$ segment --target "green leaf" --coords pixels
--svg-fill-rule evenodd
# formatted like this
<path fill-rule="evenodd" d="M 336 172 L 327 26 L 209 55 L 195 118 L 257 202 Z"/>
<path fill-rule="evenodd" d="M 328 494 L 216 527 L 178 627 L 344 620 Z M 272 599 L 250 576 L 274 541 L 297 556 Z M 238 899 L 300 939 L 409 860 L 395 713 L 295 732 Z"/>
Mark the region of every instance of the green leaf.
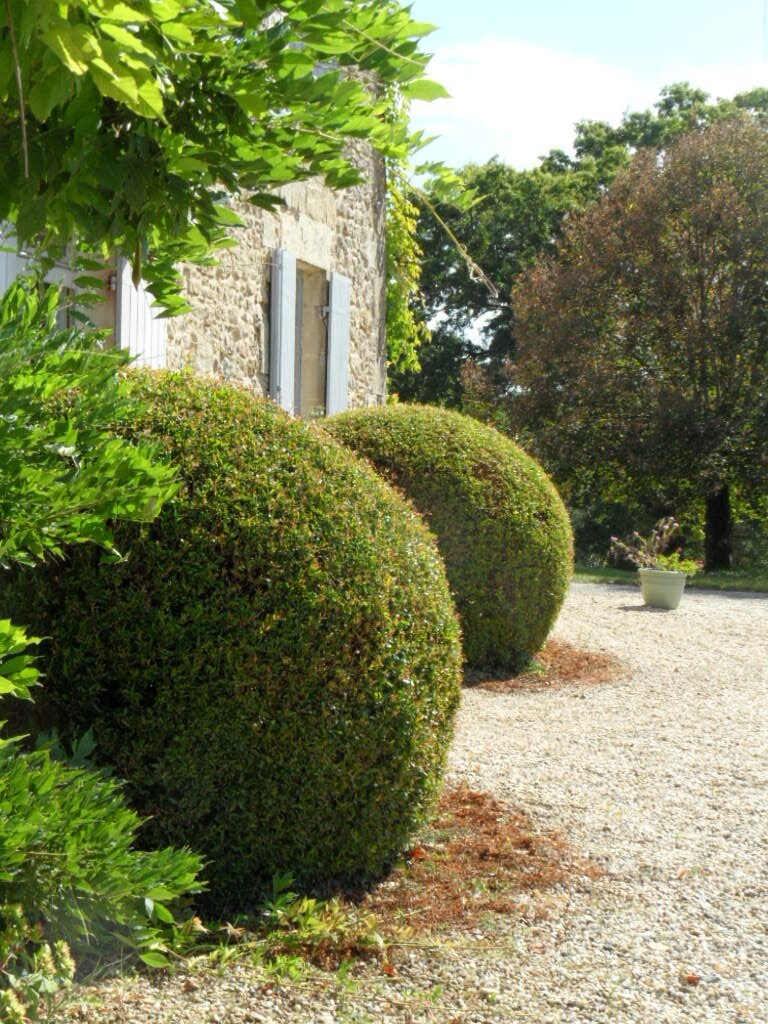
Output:
<path fill-rule="evenodd" d="M 0 47 L 0 94 L 4 94 L 14 75 L 14 61 L 11 46 Z"/>
<path fill-rule="evenodd" d="M 215 209 L 217 222 L 227 226 L 232 226 L 239 227 L 243 226 L 243 221 L 233 208 L 220 204 L 216 204 Z"/>
<path fill-rule="evenodd" d="M 405 38 L 410 37 L 423 37 L 433 33 L 439 27 L 431 23 L 409 21 L 402 31 Z"/>
<path fill-rule="evenodd" d="M 112 23 L 107 21 L 103 21 L 100 26 L 103 32 L 107 34 L 119 44 L 131 51 L 151 57 L 156 57 L 153 52 L 135 33 L 130 31 L 121 25 Z"/>
<path fill-rule="evenodd" d="M 32 239 L 45 228 L 47 207 L 46 197 L 42 196 L 25 204 L 20 210 L 16 222 L 17 234 L 20 240 L 25 242 Z"/>
<path fill-rule="evenodd" d="M 150 78 L 141 84 L 138 89 L 138 100 L 137 111 L 145 116 L 162 118 L 164 114 L 164 105 L 162 93 L 154 80 Z"/>
<path fill-rule="evenodd" d="M 70 25 L 66 23 L 62 23 L 51 29 L 42 33 L 40 37 L 70 71 L 77 75 L 84 75 L 88 70 L 90 62 L 102 52 L 97 39 L 84 25 Z"/>
<path fill-rule="evenodd" d="M 75 277 L 73 282 L 76 288 L 83 290 L 92 290 L 95 292 L 100 292 L 106 287 L 106 283 L 103 278 L 84 274 Z"/>
<path fill-rule="evenodd" d="M 174 895 L 166 886 L 160 885 L 152 888 L 145 896 L 145 900 L 168 900 L 174 898 Z"/>
<path fill-rule="evenodd" d="M 153 5 L 153 14 L 158 21 L 162 23 L 175 19 L 180 13 L 182 8 L 180 3 L 175 0 L 154 0 Z"/>
<path fill-rule="evenodd" d="M 45 121 L 53 109 L 63 103 L 72 95 L 74 84 L 70 72 L 65 68 L 60 66 L 33 86 L 29 94 L 29 104 L 33 114 L 40 121 Z"/>
<path fill-rule="evenodd" d="M 450 94 L 441 84 L 429 79 L 419 79 L 404 86 L 402 92 L 409 99 L 427 101 L 432 101 L 442 98 L 450 98 Z"/>
<path fill-rule="evenodd" d="M 97 0 L 97 5 L 103 13 L 105 18 L 111 21 L 125 23 L 134 23 L 139 24 L 149 21 L 150 17 L 122 0 Z M 157 2 L 152 6 L 158 6 Z"/>
<path fill-rule="evenodd" d="M 154 909 L 154 913 L 157 920 L 164 924 L 174 924 L 174 919 L 173 915 L 163 904 L 155 904 Z"/>
<path fill-rule="evenodd" d="M 140 954 L 140 959 L 148 966 L 160 969 L 165 968 L 169 968 L 171 964 L 168 958 L 163 954 L 155 950 Z"/>
<path fill-rule="evenodd" d="M 195 38 L 191 31 L 184 23 L 167 20 L 162 24 L 162 32 L 170 38 L 180 43 L 193 45 Z"/>
<path fill-rule="evenodd" d="M 90 69 L 92 79 L 102 94 L 123 103 L 127 103 L 132 109 L 136 109 L 139 102 L 138 91 L 135 79 L 129 76 L 115 77 L 111 67 L 101 60 L 94 62 Z"/>
<path fill-rule="evenodd" d="M 22 655 L 18 655 L 3 661 L 0 665 L 0 669 L 5 676 L 12 676 L 20 673 L 24 670 L 29 671 L 30 659 L 26 656 Z"/>
<path fill-rule="evenodd" d="M 182 174 L 199 172 L 207 170 L 207 164 L 205 160 L 201 158 L 193 156 L 180 156 L 173 159 L 169 166 L 169 168 L 172 172 Z"/>

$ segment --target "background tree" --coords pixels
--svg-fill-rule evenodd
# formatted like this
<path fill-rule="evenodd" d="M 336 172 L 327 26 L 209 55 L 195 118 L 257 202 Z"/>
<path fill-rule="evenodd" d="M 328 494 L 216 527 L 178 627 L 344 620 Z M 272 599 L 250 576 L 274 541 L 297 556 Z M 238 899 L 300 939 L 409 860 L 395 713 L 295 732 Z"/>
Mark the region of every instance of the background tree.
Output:
<path fill-rule="evenodd" d="M 0 220 L 14 223 L 19 242 L 49 258 L 62 258 L 69 246 L 102 260 L 118 247 L 133 260 L 135 280 L 142 274 L 158 301 L 171 312 L 183 310 L 176 267 L 180 261 L 205 262 L 215 248 L 233 243 L 228 229 L 240 222 L 229 201 L 241 193 L 256 205 L 275 206 L 274 186 L 319 174 L 332 186 L 350 185 L 359 178 L 344 149 L 349 139 L 362 137 L 388 155 L 408 151 L 408 127 L 387 117 L 387 85 L 424 97 L 435 92 L 423 78 L 427 57 L 418 50 L 418 39 L 432 27 L 414 23 L 396 0 L 339 0 L 321 4 L 314 0 L 219 0 L 74 0 L 54 4 L 46 0 L 9 0 L 0 7 Z"/>
<path fill-rule="evenodd" d="M 519 172 L 495 159 L 483 165 L 468 165 L 456 173 L 462 188 L 477 195 L 477 201 L 460 210 L 428 183 L 423 198 L 415 197 L 419 208 L 418 243 L 423 252 L 421 284 L 425 314 L 433 323 L 432 341 L 421 349 L 422 374 L 401 374 L 392 384 L 403 398 L 459 404 L 461 368 L 468 359 L 479 360 L 496 373 L 515 352 L 514 319 L 508 296 L 515 277 L 541 252 L 553 246 L 564 214 L 597 194 L 590 173 L 555 173 L 541 169 Z M 467 264 L 465 251 L 496 287 L 491 290 L 483 276 Z"/>
<path fill-rule="evenodd" d="M 456 172 L 465 187 L 474 189 L 479 199 L 470 209 L 458 210 L 454 204 L 432 197 L 440 216 L 497 287 L 499 295 L 494 298 L 479 278 L 475 277 L 426 204 L 421 203 L 417 238 L 424 255 L 421 289 L 427 316 L 433 323 L 432 341 L 421 349 L 422 372 L 396 375 L 392 386 L 403 398 L 457 404 L 475 401 L 472 388 L 490 389 L 503 399 L 508 383 L 504 366 L 516 353 L 515 311 L 509 296 L 516 277 L 541 256 L 553 252 L 567 215 L 597 201 L 634 153 L 645 147 L 664 147 L 681 135 L 742 111 L 762 124 L 768 115 L 768 89 L 757 89 L 728 100 L 711 100 L 708 94 L 683 82 L 664 88 L 654 109 L 626 114 L 617 127 L 601 121 L 581 121 L 576 126 L 572 154 L 552 149 L 533 170 L 518 171 L 495 158 L 483 165 L 470 164 Z M 473 368 L 468 369 L 469 390 L 461 384 L 462 368 L 471 360 L 491 379 L 483 382 Z"/>
<path fill-rule="evenodd" d="M 558 157 L 562 170 L 582 167 L 586 159 L 595 160 L 605 184 L 611 181 L 620 167 L 626 165 L 629 155 L 645 147 L 662 149 L 684 134 L 701 129 L 740 112 L 745 113 L 764 125 L 768 116 L 768 89 L 758 88 L 739 94 L 732 99 L 713 99 L 704 91 L 683 82 L 664 87 L 653 110 L 628 112 L 617 127 L 601 121 L 582 121 L 577 123 L 574 141 L 574 157 L 570 158 L 554 150 L 547 159 Z"/>
<path fill-rule="evenodd" d="M 730 566 L 730 487 L 764 488 L 768 477 L 768 225 L 768 136 L 756 122 L 742 115 L 680 138 L 664 152 L 640 151 L 598 204 L 568 223 L 556 256 L 541 260 L 521 278 L 513 296 L 519 352 L 508 406 L 514 423 L 532 433 L 536 447 L 561 480 L 584 474 L 600 494 L 656 495 L 672 505 L 699 496 L 706 505 L 705 569 Z"/>

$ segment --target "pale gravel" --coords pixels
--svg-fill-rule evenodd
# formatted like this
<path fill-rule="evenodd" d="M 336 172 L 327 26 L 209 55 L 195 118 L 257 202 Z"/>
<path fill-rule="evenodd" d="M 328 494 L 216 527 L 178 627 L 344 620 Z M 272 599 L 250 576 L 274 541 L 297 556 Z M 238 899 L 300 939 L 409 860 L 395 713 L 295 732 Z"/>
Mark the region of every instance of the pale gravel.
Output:
<path fill-rule="evenodd" d="M 600 879 L 577 879 L 546 897 L 547 916 L 535 920 L 516 917 L 438 950 L 413 950 L 393 980 L 369 967 L 347 988 L 319 975 L 299 984 L 268 985 L 256 969 L 236 965 L 218 975 L 209 971 L 177 976 L 158 982 L 136 977 L 79 992 L 71 1012 L 57 1019 L 115 1024 L 309 1024 L 391 1024 L 421 1021 L 469 1024 L 768 1024 L 768 596 L 689 591 L 675 613 L 645 609 L 635 587 L 573 584 L 554 633 L 575 645 L 618 655 L 627 673 L 614 683 L 502 695 L 476 689 L 465 691 L 450 760 L 450 777 L 491 792 L 527 812 L 539 825 L 563 832 L 579 855 L 591 857 L 605 869 Z"/>

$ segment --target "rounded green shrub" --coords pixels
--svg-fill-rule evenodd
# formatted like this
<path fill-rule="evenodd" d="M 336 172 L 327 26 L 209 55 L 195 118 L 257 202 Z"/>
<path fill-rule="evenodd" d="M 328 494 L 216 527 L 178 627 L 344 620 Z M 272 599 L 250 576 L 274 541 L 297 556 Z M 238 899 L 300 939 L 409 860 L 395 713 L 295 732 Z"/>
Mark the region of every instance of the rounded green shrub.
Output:
<path fill-rule="evenodd" d="M 66 561 L 20 575 L 3 599 L 50 641 L 44 692 L 52 722 L 67 733 L 93 726 L 98 756 L 127 780 L 127 795 L 135 808 L 152 819 L 144 836 L 149 843 L 187 843 L 205 856 L 213 903 L 219 908 L 244 907 L 257 897 L 274 873 L 289 871 L 300 884 L 347 881 L 382 870 L 422 821 L 438 786 L 459 694 L 461 663 L 460 634 L 441 560 L 430 534 L 405 502 L 363 463 L 336 443 L 245 392 L 192 378 L 163 374 L 138 377 L 134 388 L 146 405 L 140 419 L 120 432 L 160 442 L 179 471 L 180 494 L 149 527 L 117 530 L 118 547 L 129 554 L 123 563 L 105 565 L 86 551 L 72 551 Z"/>
<path fill-rule="evenodd" d="M 331 418 L 326 425 L 335 437 L 372 463 L 385 479 L 402 489 L 436 535 L 461 620 L 466 660 L 473 668 L 517 670 L 542 645 L 562 605 L 572 570 L 572 536 L 567 513 L 555 488 L 541 467 L 517 446 L 493 428 L 458 413 L 430 406 L 396 405 L 350 411 Z"/>

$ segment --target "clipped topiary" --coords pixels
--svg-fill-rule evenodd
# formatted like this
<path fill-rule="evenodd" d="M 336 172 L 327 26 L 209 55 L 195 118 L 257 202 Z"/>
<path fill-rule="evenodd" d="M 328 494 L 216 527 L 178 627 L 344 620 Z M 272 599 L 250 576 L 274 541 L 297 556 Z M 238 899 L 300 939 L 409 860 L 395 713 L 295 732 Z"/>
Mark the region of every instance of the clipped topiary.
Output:
<path fill-rule="evenodd" d="M 141 420 L 122 432 L 160 441 L 180 472 L 180 496 L 148 528 L 117 529 L 117 546 L 130 552 L 125 563 L 104 565 L 88 551 L 73 551 L 68 561 L 21 574 L 3 599 L 51 640 L 44 693 L 54 725 L 69 732 L 94 727 L 97 754 L 127 780 L 127 795 L 137 810 L 152 817 L 145 836 L 148 843 L 186 842 L 210 860 L 205 873 L 217 908 L 246 907 L 277 871 L 289 871 L 302 883 L 349 880 L 380 871 L 418 827 L 438 786 L 459 693 L 461 658 L 459 630 L 440 557 L 429 533 L 407 504 L 351 453 L 248 393 L 195 379 L 164 374 L 138 377 L 135 389 L 147 404 Z"/>
<path fill-rule="evenodd" d="M 325 422 L 332 435 L 370 462 L 386 479 L 403 490 L 436 535 L 461 619 L 466 660 L 472 668 L 516 670 L 541 647 L 560 609 L 572 571 L 572 536 L 567 513 L 555 488 L 540 466 L 517 446 L 494 429 L 458 413 L 430 406 L 397 405 L 348 411 Z"/>

